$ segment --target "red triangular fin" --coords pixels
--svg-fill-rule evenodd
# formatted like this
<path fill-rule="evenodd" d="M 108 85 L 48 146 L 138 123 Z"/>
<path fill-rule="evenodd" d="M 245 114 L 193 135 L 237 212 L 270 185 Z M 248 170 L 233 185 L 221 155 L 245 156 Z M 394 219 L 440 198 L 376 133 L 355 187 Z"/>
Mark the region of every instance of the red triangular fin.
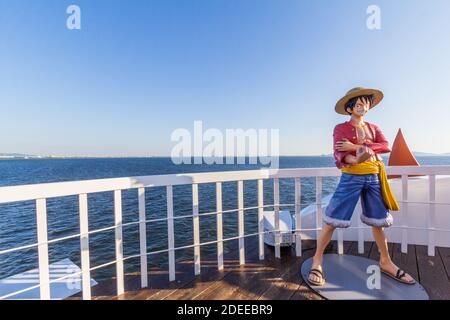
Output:
<path fill-rule="evenodd" d="M 401 129 L 400 128 L 394 141 L 388 162 L 388 166 L 421 166 L 417 160 L 409 148 L 404 137 Z M 401 176 L 388 176 L 389 179 L 398 178 Z"/>

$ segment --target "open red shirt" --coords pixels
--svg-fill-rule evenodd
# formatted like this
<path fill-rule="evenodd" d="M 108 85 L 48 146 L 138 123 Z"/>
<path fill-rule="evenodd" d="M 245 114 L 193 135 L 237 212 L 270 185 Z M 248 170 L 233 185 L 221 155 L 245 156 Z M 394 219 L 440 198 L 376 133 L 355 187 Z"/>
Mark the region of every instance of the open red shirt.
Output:
<path fill-rule="evenodd" d="M 353 125 L 348 121 L 343 123 L 339 124 L 334 128 L 333 137 L 333 141 L 334 157 L 336 161 L 336 165 L 339 169 L 343 167 L 349 167 L 352 165 L 345 163 L 344 158 L 349 154 L 356 156 L 356 151 L 338 151 L 335 144 L 345 138 L 356 145 L 358 140 L 358 135 L 357 131 Z M 374 142 L 370 143 L 363 143 L 368 147 L 374 152 L 378 160 L 382 160 L 380 154 L 392 152 L 388 141 L 381 130 L 377 125 L 365 121 L 368 127 L 372 134 Z"/>

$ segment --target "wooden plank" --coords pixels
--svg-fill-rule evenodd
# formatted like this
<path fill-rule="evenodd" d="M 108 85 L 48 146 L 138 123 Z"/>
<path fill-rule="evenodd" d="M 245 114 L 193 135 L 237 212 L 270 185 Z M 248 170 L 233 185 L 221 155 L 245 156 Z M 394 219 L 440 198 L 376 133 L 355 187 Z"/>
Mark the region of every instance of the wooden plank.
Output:
<path fill-rule="evenodd" d="M 298 261 L 298 263 L 294 263 L 288 268 L 279 277 L 275 278 L 271 281 L 269 289 L 264 292 L 258 299 L 261 300 L 287 300 L 292 298 L 296 293 L 299 289 L 302 284 L 302 278 L 300 272 L 301 261 Z M 300 258 L 297 259 L 300 260 Z"/>
<path fill-rule="evenodd" d="M 351 242 L 351 246 L 348 252 L 348 254 L 362 257 L 369 258 L 370 253 L 373 245 L 377 246 L 376 245 L 374 242 L 366 242 L 368 241 L 364 242 L 364 248 L 363 253 L 360 253 L 360 249 L 359 246 L 360 246 L 359 242 Z"/>
<path fill-rule="evenodd" d="M 371 249 L 369 256 L 369 260 L 370 259 L 374 260 L 379 261 L 380 257 L 377 244 L 374 242 Z M 392 257 L 393 249 L 393 243 L 388 243 L 388 251 L 390 256 Z"/>
<path fill-rule="evenodd" d="M 325 300 L 321 296 L 316 293 L 309 288 L 306 283 L 302 282 L 294 293 L 290 298 L 290 300 Z"/>
<path fill-rule="evenodd" d="M 237 249 L 224 253 L 224 267 L 222 271 L 215 268 L 216 263 L 214 257 L 205 257 L 202 263 L 202 267 L 204 270 L 201 274 L 191 278 L 190 280 L 183 283 L 175 290 L 164 290 L 164 296 L 160 292 L 152 296 L 150 299 L 159 299 L 161 298 L 171 300 L 181 300 L 193 299 L 211 286 L 215 285 L 223 279 L 228 273 L 237 268 L 239 268 L 238 240 L 231 240 L 231 247 Z M 256 241 L 251 243 L 246 242 L 246 249 L 250 252 L 256 252 L 257 246 Z M 189 260 L 188 263 L 192 263 Z"/>
<path fill-rule="evenodd" d="M 103 281 L 98 284 L 92 288 L 92 300 L 116 300 L 125 299 L 121 297 L 127 296 L 128 292 L 132 292 L 137 290 L 141 290 L 140 283 L 140 275 L 134 275 L 124 274 L 124 288 L 125 292 L 121 295 L 117 295 L 117 283 L 115 277 L 107 281 Z"/>
<path fill-rule="evenodd" d="M 228 274 L 222 279 L 211 285 L 199 285 L 204 291 L 197 295 L 198 290 L 197 285 L 194 289 L 194 296 L 191 294 L 170 296 L 184 299 L 188 298 L 203 299 L 231 299 L 235 300 L 246 299 L 256 299 L 265 293 L 262 298 L 276 296 L 280 299 L 286 299 L 293 295 L 298 288 L 301 281 L 299 273 L 300 262 L 304 260 L 313 254 L 315 250 L 308 250 L 308 254 L 302 259 L 295 258 L 295 251 L 291 248 L 282 248 L 282 255 L 281 260 L 276 258 L 274 250 L 268 250 L 267 258 L 264 262 L 259 261 L 255 255 L 251 255 L 251 261 L 247 261 L 246 266 L 241 266 Z M 352 242 L 345 242 L 344 246 L 347 251 Z M 295 281 L 295 277 L 300 278 Z M 278 286 L 273 285 L 278 282 Z M 286 279 L 288 280 L 285 284 Z"/>
<path fill-rule="evenodd" d="M 173 290 L 162 299 L 167 300 L 187 300 L 192 299 L 203 292 L 209 287 L 213 285 L 217 282 L 222 280 L 224 276 L 230 272 L 229 268 L 220 270 L 216 268 L 214 270 L 204 266 L 204 271 L 199 275 L 186 282 L 181 286 L 175 290 Z M 153 299 L 157 296 L 155 295 L 151 298 Z"/>
<path fill-rule="evenodd" d="M 415 249 L 414 245 L 408 245 L 407 253 L 403 253 L 401 250 L 401 245 L 396 243 L 392 246 L 393 248 L 392 259 L 395 264 L 400 268 L 411 275 L 414 279 L 419 280 L 418 276 L 417 261 L 416 256 Z"/>
<path fill-rule="evenodd" d="M 139 274 L 133 277 L 126 275 L 126 290 L 136 290 L 117 297 L 114 293 L 114 285 L 110 285 L 112 294 L 108 296 L 98 296 L 94 298 L 109 299 L 230 299 L 236 300 L 245 299 L 275 299 L 312 300 L 323 299 L 310 290 L 299 274 L 301 262 L 312 256 L 315 250 L 312 244 L 316 240 L 304 240 L 304 253 L 302 257 L 296 257 L 295 248 L 281 248 L 281 259 L 277 259 L 273 248 L 267 247 L 266 254 L 267 258 L 263 261 L 259 260 L 258 248 L 259 244 L 258 237 L 255 236 L 246 241 L 246 250 L 249 254 L 245 265 L 239 265 L 238 239 L 234 241 L 232 250 L 224 255 L 224 271 L 216 270 L 216 256 L 205 257 L 202 265 L 205 271 L 199 276 L 193 276 L 194 263 L 189 260 L 177 264 L 177 282 L 169 282 L 167 278 L 167 270 L 153 268 L 149 271 L 150 275 L 149 288 L 139 289 Z M 432 299 L 450 299 L 450 286 L 448 270 L 450 269 L 450 248 L 437 248 L 438 254 L 434 257 L 427 256 L 427 246 L 409 246 L 407 254 L 401 253 L 401 244 L 389 244 L 389 249 L 395 263 L 422 283 Z M 376 243 L 371 242 L 365 242 L 364 255 L 358 254 L 358 242 L 344 241 L 344 253 L 378 259 Z M 338 246 L 337 241 L 331 241 L 325 253 L 336 253 Z M 416 258 L 418 268 L 415 275 L 414 270 L 414 262 Z"/>
<path fill-rule="evenodd" d="M 224 280 L 229 274 L 238 270 L 247 268 L 255 263 L 262 263 L 259 259 L 257 250 L 258 244 L 257 237 L 247 238 L 246 244 L 246 248 L 249 253 L 246 265 L 240 265 L 238 250 L 232 250 L 226 254 L 224 262 L 224 269 L 220 271 L 212 268 L 206 270 L 205 275 L 201 274 L 169 295 L 168 295 L 166 299 L 184 299 L 204 299 L 210 293 L 216 293 L 222 297 L 226 294 L 223 283 L 229 283 L 228 280 Z M 238 248 L 238 240 L 234 240 L 232 244 L 232 248 Z"/>
<path fill-rule="evenodd" d="M 272 279 L 269 283 L 269 288 L 257 299 L 264 300 L 284 300 L 291 299 L 301 289 L 301 285 L 305 283 L 304 282 L 300 272 L 301 264 L 306 260 L 313 256 L 315 250 L 308 250 L 300 257 L 295 257 L 293 254 L 293 257 L 285 267 L 282 273 L 277 277 Z"/>
<path fill-rule="evenodd" d="M 169 300 L 176 299 L 185 299 L 179 294 L 187 291 L 180 288 L 189 288 L 189 293 L 193 293 L 197 288 L 193 285 L 195 280 L 199 280 L 207 284 L 211 284 L 211 281 L 217 281 L 220 277 L 220 273 L 226 273 L 226 270 L 217 270 L 217 262 L 214 256 L 214 260 L 208 260 L 202 259 L 202 272 L 198 275 L 194 275 L 193 271 L 195 267 L 192 261 L 187 261 L 184 263 L 177 266 L 182 272 L 177 271 L 177 281 L 167 285 L 167 283 L 163 283 L 159 286 L 160 290 L 153 294 L 146 297 L 146 300 L 160 300 L 165 299 Z"/>
<path fill-rule="evenodd" d="M 209 290 L 203 294 L 199 295 L 196 299 L 218 300 L 227 300 L 231 299 L 235 300 L 242 299 L 247 299 L 248 295 L 258 290 L 258 289 L 261 284 L 260 278 L 264 277 L 267 279 L 271 279 L 278 274 L 279 270 L 273 266 L 262 261 L 259 260 L 253 264 L 249 264 L 242 266 L 226 275 L 219 285 L 214 287 L 213 290 Z"/>
<path fill-rule="evenodd" d="M 204 300 L 219 300 L 234 299 L 235 293 L 239 290 L 246 290 L 251 284 L 252 286 L 253 277 L 264 273 L 277 271 L 269 262 L 270 258 L 264 261 L 260 261 L 256 250 L 251 250 L 245 265 L 240 265 L 236 268 L 232 269 L 222 280 L 215 283 L 199 294 L 194 297 L 195 299 Z M 248 239 L 252 239 L 253 246 L 255 246 L 255 238 L 253 237 Z M 268 251 L 267 253 L 268 257 L 270 255 Z"/>
<path fill-rule="evenodd" d="M 450 248 L 436 247 L 438 248 L 436 248 L 442 260 L 442 263 L 444 264 L 445 272 L 447 273 L 447 277 L 450 281 Z"/>
<path fill-rule="evenodd" d="M 427 247 L 423 246 L 415 245 L 416 250 L 417 260 L 420 282 L 425 288 L 429 294 L 431 299 L 442 300 L 450 300 L 450 283 L 443 263 L 440 257 L 436 256 L 428 256 Z"/>
<path fill-rule="evenodd" d="M 177 281 L 171 283 L 168 278 L 168 271 L 157 267 L 152 267 L 149 271 L 149 287 L 141 289 L 138 282 L 139 275 L 126 275 L 126 292 L 118 297 L 115 293 L 115 283 L 112 281 L 103 282 L 93 288 L 94 299 L 131 300 L 192 299 L 199 293 L 222 279 L 224 275 L 239 267 L 238 250 L 238 240 L 232 240 L 232 250 L 224 254 L 224 270 L 221 271 L 217 270 L 217 265 L 216 256 L 209 256 L 202 259 L 202 273 L 199 275 L 194 275 L 194 262 L 191 260 L 177 262 L 176 270 L 177 274 Z M 252 252 L 257 252 L 257 246 L 249 246 L 246 248 Z M 166 254 L 162 252 L 160 255 Z"/>
<path fill-rule="evenodd" d="M 437 249 L 439 256 L 440 256 L 444 266 L 447 276 L 450 282 L 450 248 L 437 247 L 436 249 Z"/>
<path fill-rule="evenodd" d="M 224 254 L 224 270 L 221 271 L 217 270 L 217 263 L 216 256 L 209 256 L 202 259 L 202 273 L 199 275 L 194 275 L 194 270 L 195 266 L 193 261 L 189 260 L 178 262 L 176 266 L 177 277 L 177 281 L 170 282 L 167 276 L 169 271 L 153 267 L 149 272 L 149 287 L 141 290 L 135 285 L 129 285 L 127 290 L 130 290 L 118 298 L 122 300 L 127 299 L 136 300 L 187 299 L 191 299 L 197 294 L 199 290 L 202 291 L 201 287 L 208 287 L 223 278 L 223 275 L 238 267 L 239 267 L 238 252 L 238 240 L 232 240 L 231 247 L 234 249 Z M 250 247 L 247 249 L 255 251 L 256 247 Z"/>
<path fill-rule="evenodd" d="M 263 268 L 262 271 L 256 273 L 250 276 L 250 278 L 242 285 L 238 285 L 236 291 L 235 289 L 230 299 L 242 300 L 246 300 L 250 299 L 253 300 L 257 299 L 272 286 L 274 282 L 278 283 L 287 272 L 293 272 L 292 269 L 297 269 L 300 260 L 296 256 L 294 249 L 289 247 L 290 248 L 281 248 L 281 252 L 282 256 L 281 259 L 276 258 L 274 250 L 268 250 L 268 256 L 266 260 L 258 265 Z"/>
<path fill-rule="evenodd" d="M 290 248 L 282 248 L 282 259 L 275 258 L 274 249 L 267 250 L 267 260 L 259 261 L 257 253 L 258 242 L 256 237 L 251 237 L 252 241 L 246 241 L 246 251 L 254 253 L 248 258 L 246 266 L 239 266 L 238 250 L 232 250 L 226 254 L 224 272 L 219 272 L 214 266 L 214 259 L 206 259 L 202 264 L 206 269 L 201 275 L 194 277 L 192 273 L 192 261 L 186 261 L 191 264 L 190 268 L 185 266 L 177 267 L 178 281 L 170 284 L 167 280 L 167 271 L 162 271 L 155 268 L 150 271 L 150 287 L 143 290 L 138 290 L 138 284 L 134 285 L 134 292 L 127 292 L 119 297 L 111 297 L 101 296 L 102 299 L 204 299 L 207 292 L 215 292 L 215 299 L 255 299 L 271 288 L 272 282 L 267 279 L 295 276 L 301 264 L 296 262 L 295 251 Z M 309 295 L 311 299 L 320 298 L 308 289 L 299 287 L 299 295 L 293 299 L 303 299 Z M 282 296 L 289 296 L 293 293 L 292 284 L 278 290 Z M 305 249 L 308 254 L 303 258 L 305 259 L 314 253 L 313 249 Z M 305 240 L 305 248 L 311 247 L 312 240 Z M 255 272 L 248 274 L 247 271 L 257 271 L 259 267 L 266 272 Z M 331 243 L 328 250 L 335 251 L 335 246 Z M 231 272 L 235 273 L 231 279 L 225 276 Z M 349 247 L 350 242 L 344 242 L 344 248 Z M 267 295 L 277 292 L 274 288 Z M 236 241 L 234 245 L 237 249 L 238 245 Z M 131 279 L 127 276 L 127 284 Z M 176 285 L 181 282 L 180 286 Z"/>
<path fill-rule="evenodd" d="M 138 300 L 161 299 L 186 283 L 192 280 L 195 276 L 193 271 L 194 269 L 193 261 L 183 261 L 185 262 L 176 265 L 177 281 L 170 281 L 169 275 L 169 271 L 154 267 L 150 268 L 149 273 L 149 286 L 143 289 L 137 288 L 133 285 L 131 289 L 127 289 L 126 293 L 119 297 L 120 300 Z M 130 286 L 129 281 L 127 284 Z"/>
<path fill-rule="evenodd" d="M 350 250 L 355 242 L 353 241 L 348 241 L 344 240 L 343 243 L 343 253 L 345 254 L 349 254 Z"/>

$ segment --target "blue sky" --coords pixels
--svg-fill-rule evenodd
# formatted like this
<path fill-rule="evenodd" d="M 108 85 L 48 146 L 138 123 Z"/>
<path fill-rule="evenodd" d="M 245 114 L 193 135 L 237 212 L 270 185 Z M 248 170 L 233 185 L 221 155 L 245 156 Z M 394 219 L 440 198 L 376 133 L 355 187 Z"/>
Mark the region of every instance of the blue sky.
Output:
<path fill-rule="evenodd" d="M 450 58 L 450 2 L 446 0 L 416 1 L 410 0 L 382 1 L 348 0 L 344 1 L 318 0 L 130 0 L 126 1 L 102 0 L 0 0 L 0 107 L 2 118 L 0 129 L 0 152 L 64 155 L 119 155 L 124 156 L 169 155 L 173 144 L 169 137 L 176 128 L 193 129 L 194 120 L 202 120 L 206 128 L 280 129 L 280 150 L 282 155 L 302 155 L 332 153 L 332 127 L 348 118 L 334 113 L 334 103 L 349 89 L 356 86 L 377 87 L 385 92 L 385 100 L 368 114 L 366 121 L 377 123 L 392 142 L 398 129 L 402 128 L 411 149 L 428 152 L 450 152 Z M 66 29 L 66 8 L 71 4 L 79 5 L 82 13 L 82 30 Z M 366 9 L 371 3 L 381 7 L 382 30 L 368 30 Z"/>

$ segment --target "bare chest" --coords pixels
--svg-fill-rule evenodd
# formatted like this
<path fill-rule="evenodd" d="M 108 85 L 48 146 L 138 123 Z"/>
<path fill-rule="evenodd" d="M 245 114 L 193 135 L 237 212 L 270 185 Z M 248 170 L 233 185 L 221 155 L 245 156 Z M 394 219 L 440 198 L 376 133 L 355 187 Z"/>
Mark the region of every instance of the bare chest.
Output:
<path fill-rule="evenodd" d="M 374 142 L 374 137 L 368 125 L 366 124 L 365 126 L 357 127 L 355 127 L 355 130 L 357 142 L 358 144 L 362 144 L 365 142 Z"/>

